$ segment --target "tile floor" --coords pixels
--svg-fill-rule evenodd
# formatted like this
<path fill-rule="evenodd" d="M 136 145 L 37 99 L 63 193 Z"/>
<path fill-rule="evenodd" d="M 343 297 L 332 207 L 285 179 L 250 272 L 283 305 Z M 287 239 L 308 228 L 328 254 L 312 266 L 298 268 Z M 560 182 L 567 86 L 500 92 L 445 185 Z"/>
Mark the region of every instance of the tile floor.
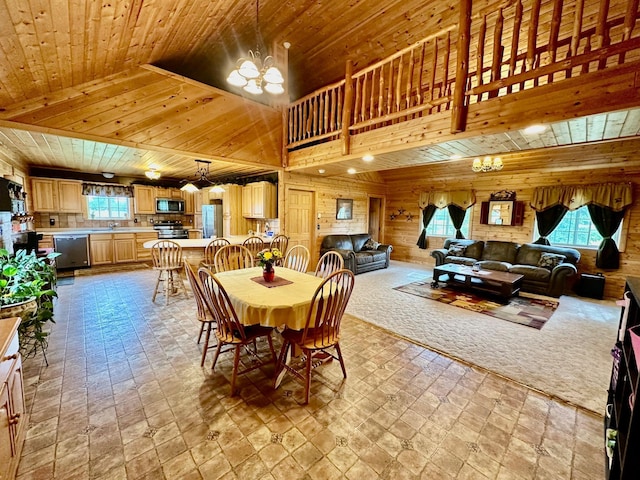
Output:
<path fill-rule="evenodd" d="M 601 419 L 489 373 L 451 360 L 350 317 L 344 324 L 341 344 L 349 377 L 343 381 L 338 362 L 328 362 L 314 372 L 310 405 L 299 405 L 304 388 L 288 377 L 278 390 L 272 390 L 272 365 L 239 378 L 240 395 L 229 397 L 229 354 L 223 355 L 213 374 L 209 362 L 201 369 L 193 300 L 173 300 L 167 308 L 162 298 L 154 305 L 150 301 L 155 275 L 149 270 L 76 277 L 71 285 L 61 285 L 48 353 L 49 367 L 44 367 L 41 357 L 25 360 L 26 400 L 32 412 L 17 479 L 253 479 L 516 479 L 604 479 Z"/>

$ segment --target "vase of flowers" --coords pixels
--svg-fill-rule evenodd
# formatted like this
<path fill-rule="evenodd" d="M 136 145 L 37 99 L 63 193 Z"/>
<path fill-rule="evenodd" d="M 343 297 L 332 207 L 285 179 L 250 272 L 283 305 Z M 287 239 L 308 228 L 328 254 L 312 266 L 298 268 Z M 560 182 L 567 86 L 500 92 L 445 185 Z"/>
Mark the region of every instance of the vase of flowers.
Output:
<path fill-rule="evenodd" d="M 259 265 L 263 267 L 263 277 L 266 282 L 271 282 L 275 279 L 275 274 L 274 265 L 276 261 L 282 258 L 282 253 L 278 248 L 273 248 L 258 253 Z"/>

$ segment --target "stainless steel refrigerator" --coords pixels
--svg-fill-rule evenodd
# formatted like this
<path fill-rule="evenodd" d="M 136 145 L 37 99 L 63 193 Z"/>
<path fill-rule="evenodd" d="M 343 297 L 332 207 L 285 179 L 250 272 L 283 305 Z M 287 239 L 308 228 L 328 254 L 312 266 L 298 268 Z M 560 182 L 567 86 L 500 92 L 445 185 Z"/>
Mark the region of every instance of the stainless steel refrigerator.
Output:
<path fill-rule="evenodd" d="M 223 236 L 223 219 L 222 200 L 217 199 L 210 201 L 213 203 L 202 206 L 203 238 L 211 238 L 212 236 L 221 237 Z"/>

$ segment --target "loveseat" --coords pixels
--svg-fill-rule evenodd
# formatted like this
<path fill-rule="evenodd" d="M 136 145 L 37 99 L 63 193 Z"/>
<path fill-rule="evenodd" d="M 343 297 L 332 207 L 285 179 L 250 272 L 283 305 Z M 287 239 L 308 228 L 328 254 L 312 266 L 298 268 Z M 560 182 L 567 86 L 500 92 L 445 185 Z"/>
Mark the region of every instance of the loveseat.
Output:
<path fill-rule="evenodd" d="M 344 260 L 344 266 L 355 274 L 389 267 L 390 255 L 392 249 L 391 245 L 380 244 L 372 240 L 370 234 L 365 233 L 361 234 L 342 234 L 328 235 L 322 240 L 320 256 L 331 250 L 336 251 L 341 254 Z"/>
<path fill-rule="evenodd" d="M 477 265 L 481 269 L 486 269 L 502 271 L 524 275 L 522 287 L 523 291 L 555 297 L 562 295 L 565 289 L 566 280 L 577 273 L 576 265 L 580 259 L 580 252 L 571 248 L 534 244 L 520 244 L 503 241 L 484 241 L 461 239 L 446 239 L 442 249 L 434 249 L 430 255 L 436 259 L 436 267 L 446 263 L 456 263 L 470 266 Z"/>

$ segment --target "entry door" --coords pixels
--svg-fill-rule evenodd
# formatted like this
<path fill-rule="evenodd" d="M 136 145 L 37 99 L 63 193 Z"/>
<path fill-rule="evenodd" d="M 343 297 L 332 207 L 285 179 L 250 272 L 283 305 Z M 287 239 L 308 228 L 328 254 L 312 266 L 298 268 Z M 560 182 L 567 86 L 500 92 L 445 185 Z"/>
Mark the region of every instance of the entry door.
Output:
<path fill-rule="evenodd" d="M 369 197 L 369 218 L 368 233 L 374 239 L 379 242 L 383 242 L 383 198 L 375 197 Z"/>
<path fill-rule="evenodd" d="M 314 242 L 314 233 L 313 228 L 314 224 L 313 209 L 313 200 L 314 196 L 313 192 L 293 189 L 289 189 L 288 194 L 287 211 L 288 215 L 287 222 L 287 234 L 289 237 L 289 247 L 300 244 L 308 248 L 312 256 L 311 258 L 316 258 L 313 250 Z"/>

